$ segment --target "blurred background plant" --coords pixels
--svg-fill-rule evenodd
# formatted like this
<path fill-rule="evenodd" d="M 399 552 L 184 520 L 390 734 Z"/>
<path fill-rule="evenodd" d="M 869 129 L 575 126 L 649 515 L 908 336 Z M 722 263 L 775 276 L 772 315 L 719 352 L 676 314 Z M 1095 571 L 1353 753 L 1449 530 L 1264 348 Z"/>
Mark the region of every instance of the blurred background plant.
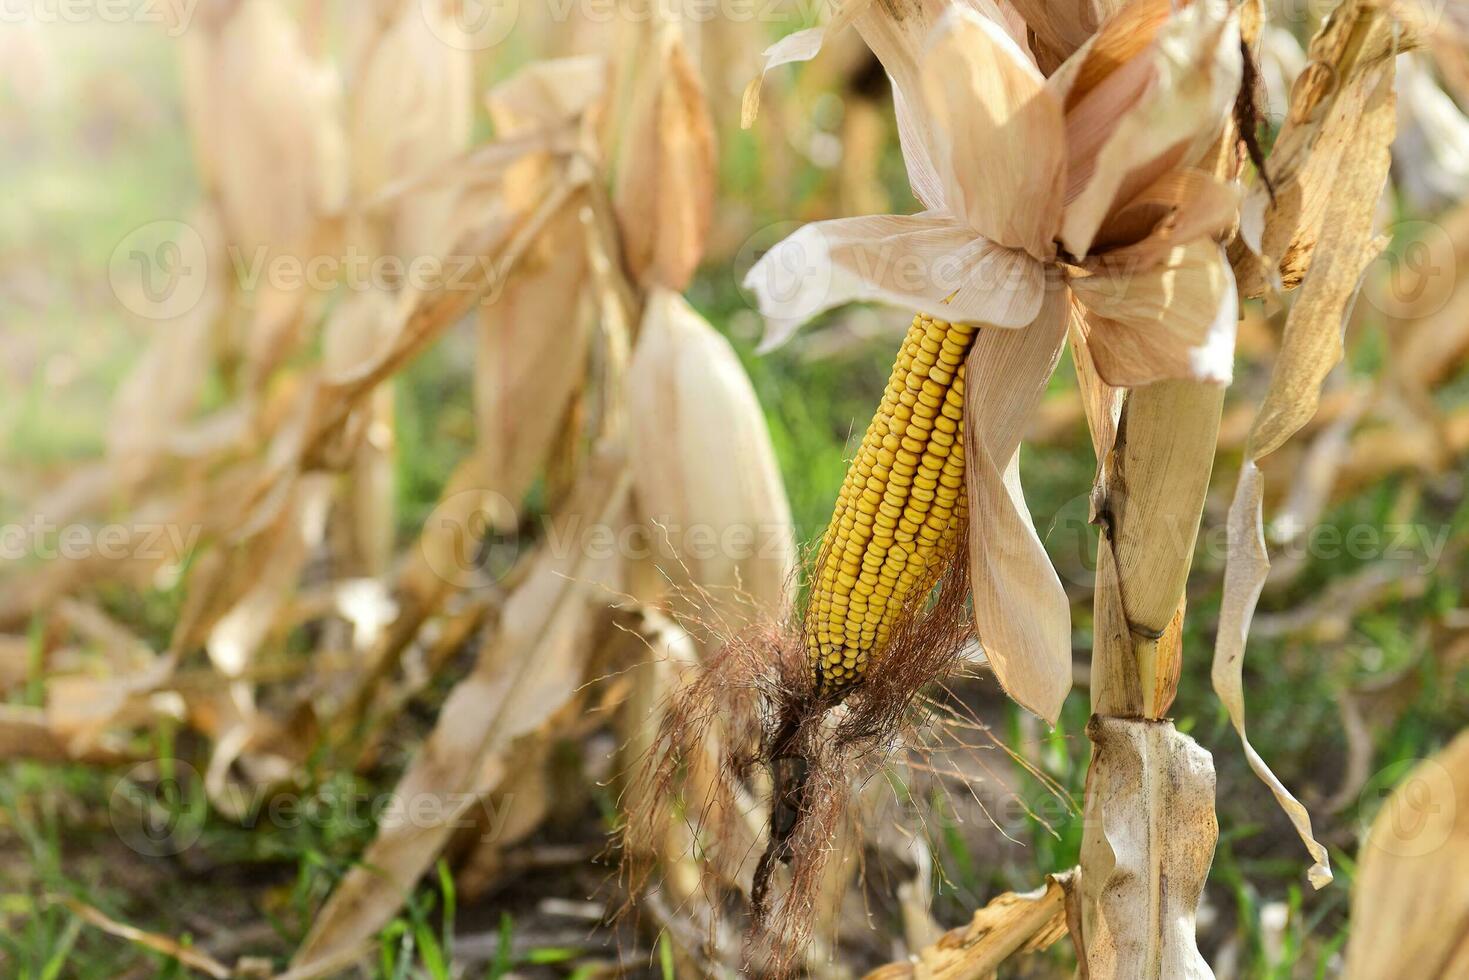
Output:
<path fill-rule="evenodd" d="M 809 65 L 769 76 L 755 127 L 739 129 L 741 96 L 767 43 L 823 16 L 794 1 L 673 14 L 662 5 L 204 0 L 72 17 L 39 2 L 0 29 L 0 434 L 0 966 L 15 976 L 275 975 L 352 969 L 380 976 L 707 974 L 739 951 L 670 840 L 666 887 L 626 918 L 610 840 L 629 801 L 618 778 L 662 697 L 733 621 L 783 614 L 796 557 L 818 543 L 849 458 L 881 391 L 905 315 L 861 306 L 835 311 L 778 352 L 755 354 L 761 322 L 740 282 L 751 262 L 801 220 L 911 210 L 883 75 L 851 31 Z M 1221 839 L 1201 918 L 1201 946 L 1219 977 L 1332 977 L 1344 968 L 1355 854 L 1392 788 L 1469 723 L 1469 512 L 1463 492 L 1469 443 L 1469 124 L 1469 36 L 1452 7 L 1428 8 L 1431 43 L 1399 65 L 1399 135 L 1379 225 L 1392 244 L 1369 270 L 1319 411 L 1294 440 L 1265 460 L 1267 530 L 1274 558 L 1245 668 L 1253 741 L 1311 811 L 1340 874 L 1322 893 L 1304 888 L 1298 840 L 1245 763 L 1207 679 L 1222 580 L 1225 519 L 1248 432 L 1280 343 L 1281 310 L 1248 304 L 1189 596 L 1176 724 L 1215 754 Z M 860 882 L 833 914 L 812 969 L 852 974 L 919 950 L 1002 891 L 1026 891 L 1078 860 L 1087 692 L 1073 693 L 1054 731 L 1015 708 L 983 672 L 952 690 L 985 731 L 928 772 L 897 767 L 882 789 L 922 833 L 873 833 Z M 1059 371 L 1021 461 L 1033 517 L 1073 601 L 1077 674 L 1085 684 L 1097 534 L 1086 518 L 1094 465 L 1079 393 Z M 1261 49 L 1269 147 L 1323 5 L 1280 5 Z M 678 531 L 699 525 L 771 535 L 738 561 L 700 560 Z M 1014 976 L 1069 976 L 1064 944 L 1013 962 Z M 608 528 L 613 546 L 566 549 L 590 524 Z M 725 818 L 759 833 L 759 809 Z M 719 872 L 735 888 L 749 867 Z"/>

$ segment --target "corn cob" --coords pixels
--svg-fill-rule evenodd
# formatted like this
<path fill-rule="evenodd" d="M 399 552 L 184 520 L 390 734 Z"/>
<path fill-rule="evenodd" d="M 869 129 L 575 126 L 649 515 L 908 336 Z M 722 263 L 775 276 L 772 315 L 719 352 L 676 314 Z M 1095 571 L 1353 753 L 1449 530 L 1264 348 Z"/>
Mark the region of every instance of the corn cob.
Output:
<path fill-rule="evenodd" d="M 978 328 L 943 321 L 916 315 L 897 358 L 883 398 L 844 481 L 823 542 L 805 622 L 808 651 L 818 691 L 824 695 L 839 694 L 858 682 L 883 656 L 895 624 L 910 602 L 928 596 L 951 556 L 967 513 L 962 432 L 965 360 Z"/>

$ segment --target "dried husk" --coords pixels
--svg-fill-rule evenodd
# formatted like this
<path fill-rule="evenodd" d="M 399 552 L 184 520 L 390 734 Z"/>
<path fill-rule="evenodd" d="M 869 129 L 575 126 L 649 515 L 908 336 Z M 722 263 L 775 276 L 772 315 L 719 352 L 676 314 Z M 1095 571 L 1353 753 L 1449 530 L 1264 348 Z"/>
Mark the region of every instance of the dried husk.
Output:
<path fill-rule="evenodd" d="M 1042 717 L 1055 721 L 1072 683 L 1070 647 L 1070 604 L 1032 522 L 1019 479 L 1020 441 L 1058 360 L 1068 327 L 1069 299 L 1064 289 L 1048 289 L 1044 309 L 1038 320 L 1023 330 L 982 329 L 966 361 L 965 462 L 971 529 L 968 540 L 975 625 L 994 673 L 1012 699 Z"/>
<path fill-rule="evenodd" d="M 674 608 L 724 635 L 758 619 L 774 623 L 785 615 L 791 596 L 796 557 L 793 521 L 762 408 L 731 345 L 677 294 L 656 288 L 650 295 L 629 366 L 627 390 L 630 458 L 634 475 L 636 512 L 648 535 L 660 573 L 673 588 Z"/>
<path fill-rule="evenodd" d="M 228 240 L 249 255 L 259 249 L 291 249 L 305 245 L 321 219 L 339 212 L 345 200 L 345 143 L 340 116 L 341 88 L 334 70 L 311 55 L 295 22 L 277 0 L 245 0 L 221 23 L 185 33 L 185 97 L 189 99 L 199 170 L 207 186 L 217 194 Z"/>
<path fill-rule="evenodd" d="M 679 293 L 686 288 L 702 257 L 713 216 L 716 170 L 714 129 L 703 86 L 675 24 L 653 24 L 647 59 L 634 91 L 632 113 L 623 140 L 614 200 L 619 214 L 626 263 L 634 279 L 646 286 L 659 286 Z"/>
<path fill-rule="evenodd" d="M 567 415 L 586 386 L 593 329 L 591 298 L 585 290 L 589 275 L 585 238 L 587 233 L 579 214 L 580 197 L 574 198 L 550 221 L 542 237 L 532 246 L 501 289 L 485 303 L 479 314 L 474 379 L 477 451 L 484 456 L 490 488 L 510 505 L 501 512 L 512 517 L 519 511 L 525 495 L 550 458 Z"/>
<path fill-rule="evenodd" d="M 395 181 L 420 176 L 443 165 L 468 148 L 473 120 L 474 88 L 473 44 L 456 17 L 439 0 L 373 0 L 350 7 L 346 28 L 347 122 L 351 188 L 355 200 L 365 200 Z M 446 239 L 447 218 L 459 195 L 455 188 L 436 188 L 403 197 L 363 244 L 374 254 L 384 252 L 408 259 L 438 256 L 455 243 Z"/>
<path fill-rule="evenodd" d="M 1110 462 L 1110 454 L 1115 441 L 1126 389 L 1109 384 L 1100 377 L 1090 350 L 1085 343 L 1084 324 L 1086 310 L 1079 302 L 1072 302 L 1068 341 L 1077 377 L 1079 396 L 1078 405 L 1085 419 L 1098 467 L 1097 485 L 1104 485 Z"/>
<path fill-rule="evenodd" d="M 495 288 L 479 312 L 474 375 L 477 451 L 483 457 L 488 489 L 505 499 L 497 518 L 513 522 L 525 495 L 555 449 L 556 438 L 587 380 L 592 332 L 592 299 L 586 287 L 591 274 L 582 194 L 567 199 L 517 265 Z M 502 138 L 553 125 L 581 125 L 604 93 L 606 69 L 600 58 L 578 58 L 536 63 L 491 90 L 486 100 L 491 118 Z M 515 202 L 534 200 L 556 176 L 547 154 L 532 154 L 506 172 L 505 200 Z"/>
<path fill-rule="evenodd" d="M 1042 69 L 1048 73 L 1087 42 L 1109 15 L 1126 6 L 1122 0 L 1012 0 L 1013 5 L 1035 35 L 1034 46 Z"/>

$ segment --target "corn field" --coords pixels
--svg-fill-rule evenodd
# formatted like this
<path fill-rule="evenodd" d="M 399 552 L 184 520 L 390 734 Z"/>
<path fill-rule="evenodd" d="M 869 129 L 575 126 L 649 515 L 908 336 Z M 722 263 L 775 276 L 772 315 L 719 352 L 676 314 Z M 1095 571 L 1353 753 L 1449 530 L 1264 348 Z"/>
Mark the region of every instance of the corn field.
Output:
<path fill-rule="evenodd" d="M 0 4 L 0 972 L 1 978 L 687 977 L 1469 980 L 1469 273 L 1469 37 L 1469 8 L 1446 0 L 15 0 Z"/>

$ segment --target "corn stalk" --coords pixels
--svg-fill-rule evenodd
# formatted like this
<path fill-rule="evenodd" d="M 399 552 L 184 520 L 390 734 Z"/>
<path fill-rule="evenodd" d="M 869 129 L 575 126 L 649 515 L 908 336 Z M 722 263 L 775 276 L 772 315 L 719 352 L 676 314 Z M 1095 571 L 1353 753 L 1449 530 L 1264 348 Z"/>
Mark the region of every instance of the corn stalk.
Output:
<path fill-rule="evenodd" d="M 1194 919 L 1217 839 L 1213 765 L 1209 754 L 1164 717 L 1176 692 L 1181 667 L 1184 594 L 1218 436 L 1223 400 L 1222 386 L 1186 381 L 1163 382 L 1123 392 L 1107 389 L 1086 370 L 1084 350 L 1078 352 L 1102 466 L 1093 497 L 1093 521 L 1100 526 L 1089 735 L 1094 749 L 1087 779 L 1082 850 L 1081 937 L 1075 937 L 1084 977 L 1171 978 L 1212 976 L 1196 948 Z"/>
<path fill-rule="evenodd" d="M 1194 918 L 1217 838 L 1212 761 L 1207 753 L 1164 718 L 1180 677 L 1184 590 L 1220 427 L 1222 388 L 1170 381 L 1121 394 L 1105 388 L 1079 349 L 1079 374 L 1100 466 L 1092 513 L 1101 530 L 1097 578 L 1091 724 L 1093 756 L 1088 775 L 1082 850 L 1081 973 L 1093 977 L 1212 977 L 1196 946 Z M 1247 207 L 1241 239 L 1266 260 L 1256 264 L 1237 246 L 1235 268 L 1243 296 L 1306 282 L 1291 310 L 1269 394 L 1252 431 L 1248 455 L 1255 459 L 1273 450 L 1317 412 L 1320 384 L 1341 355 L 1341 332 L 1364 267 L 1380 246 L 1371 238 L 1372 209 L 1387 173 L 1387 147 L 1392 137 L 1391 61 L 1413 27 L 1395 22 L 1377 0 L 1359 0 L 1336 11 L 1311 45 L 1312 64 L 1293 93 L 1290 121 L 1269 160 L 1274 190 L 1261 183 Z M 1268 565 L 1260 525 L 1259 483 L 1248 460 L 1231 522 L 1230 563 L 1215 671 L 1216 687 L 1243 735 L 1239 662 L 1253 604 Z M 1316 861 L 1309 875 L 1317 887 L 1330 879 L 1325 850 L 1313 839 L 1308 816 L 1245 742 L 1248 760 L 1276 794 Z"/>

